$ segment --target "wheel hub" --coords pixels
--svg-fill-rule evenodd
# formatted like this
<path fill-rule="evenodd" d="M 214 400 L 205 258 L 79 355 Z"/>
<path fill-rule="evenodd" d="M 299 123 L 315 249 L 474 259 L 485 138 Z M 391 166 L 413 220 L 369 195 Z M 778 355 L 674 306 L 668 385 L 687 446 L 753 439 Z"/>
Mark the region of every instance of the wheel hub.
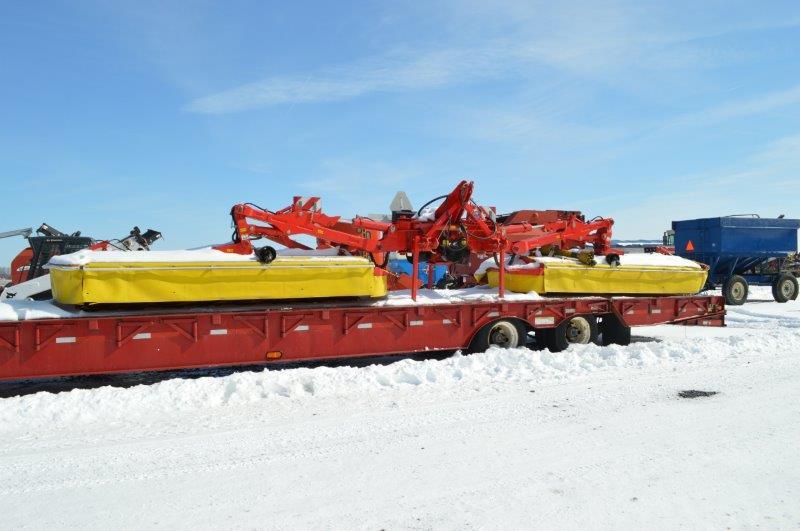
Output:
<path fill-rule="evenodd" d="M 504 348 L 509 348 L 516 347 L 518 343 L 518 337 L 516 329 L 511 324 L 505 323 L 499 323 L 493 327 L 489 335 L 489 344 Z"/>
<path fill-rule="evenodd" d="M 591 331 L 591 327 L 588 321 L 581 317 L 576 317 L 571 320 L 566 332 L 568 342 L 573 343 L 585 344 L 590 341 Z"/>
<path fill-rule="evenodd" d="M 492 338 L 492 344 L 504 344 L 508 343 L 509 339 L 507 335 L 502 331 L 498 330 L 493 333 Z"/>
<path fill-rule="evenodd" d="M 739 283 L 735 283 L 731 288 L 731 292 L 732 296 L 736 299 L 740 299 L 742 298 L 744 294 L 744 290 L 743 286 Z"/>
<path fill-rule="evenodd" d="M 781 288 L 781 292 L 783 296 L 787 298 L 791 298 L 794 294 L 795 288 L 793 282 L 787 281 L 782 284 Z"/>

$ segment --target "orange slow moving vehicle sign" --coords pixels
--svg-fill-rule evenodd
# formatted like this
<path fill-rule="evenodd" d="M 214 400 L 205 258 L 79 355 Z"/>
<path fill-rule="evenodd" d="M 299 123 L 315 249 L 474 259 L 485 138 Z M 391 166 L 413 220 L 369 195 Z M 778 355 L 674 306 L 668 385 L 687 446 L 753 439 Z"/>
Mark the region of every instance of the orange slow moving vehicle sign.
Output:
<path fill-rule="evenodd" d="M 692 241 L 690 240 L 686 243 L 685 250 L 690 252 L 694 251 L 694 246 Z"/>

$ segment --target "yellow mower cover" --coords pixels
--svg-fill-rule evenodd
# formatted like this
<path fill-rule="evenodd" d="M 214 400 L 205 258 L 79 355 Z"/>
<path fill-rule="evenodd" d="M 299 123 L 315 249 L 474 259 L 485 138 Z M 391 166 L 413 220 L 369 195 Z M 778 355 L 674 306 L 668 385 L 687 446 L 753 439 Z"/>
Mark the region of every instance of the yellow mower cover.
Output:
<path fill-rule="evenodd" d="M 587 266 L 572 258 L 552 257 L 535 258 L 532 263 L 519 266 L 509 265 L 506 271 L 506 288 L 510 291 L 522 293 L 535 292 L 539 294 L 632 295 L 678 295 L 698 293 L 704 287 L 708 272 L 698 263 L 675 256 L 640 254 L 620 256 L 621 263 L 617 266 L 608 265 L 602 257 L 598 257 L 598 265 Z M 485 275 L 489 285 L 496 288 L 499 284 L 499 270 L 496 266 L 485 268 Z"/>
<path fill-rule="evenodd" d="M 212 251 L 226 257 L 211 255 L 215 260 L 207 260 L 210 250 L 174 252 L 159 251 L 143 252 L 83 251 L 73 254 L 94 253 L 89 260 L 69 259 L 70 255 L 53 258 L 50 267 L 53 296 L 57 302 L 70 305 L 267 300 L 343 297 L 384 297 L 387 292 L 386 277 L 377 272 L 373 264 L 367 258 L 346 256 L 279 256 L 268 265 L 246 257 Z"/>

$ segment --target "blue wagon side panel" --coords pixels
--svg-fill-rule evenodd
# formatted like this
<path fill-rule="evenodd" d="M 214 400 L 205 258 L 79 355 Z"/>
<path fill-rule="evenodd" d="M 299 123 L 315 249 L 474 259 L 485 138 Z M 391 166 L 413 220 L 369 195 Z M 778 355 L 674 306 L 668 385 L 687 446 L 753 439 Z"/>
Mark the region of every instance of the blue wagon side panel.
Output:
<path fill-rule="evenodd" d="M 675 251 L 677 255 L 707 264 L 711 267 L 711 277 L 714 282 L 734 274 L 741 274 L 766 261 L 771 258 L 785 256 L 798 250 L 798 237 L 797 232 L 800 227 L 800 220 L 796 219 L 733 217 L 718 217 L 679 221 L 674 221 L 671 226 L 675 232 Z"/>
<path fill-rule="evenodd" d="M 798 248 L 797 231 L 800 226 L 800 220 L 794 219 L 750 218 L 723 217 L 719 218 L 706 218 L 673 222 L 672 227 L 675 232 L 675 243 L 676 253 L 688 257 L 690 252 L 685 249 L 690 239 L 694 247 L 694 253 L 705 253 L 750 256 L 773 256 L 796 252 Z"/>

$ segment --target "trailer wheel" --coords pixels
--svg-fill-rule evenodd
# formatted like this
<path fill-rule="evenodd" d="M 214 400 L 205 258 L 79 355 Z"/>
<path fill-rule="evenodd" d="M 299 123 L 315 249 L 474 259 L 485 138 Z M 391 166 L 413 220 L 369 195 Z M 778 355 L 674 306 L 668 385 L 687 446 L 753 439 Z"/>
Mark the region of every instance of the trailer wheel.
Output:
<path fill-rule="evenodd" d="M 584 316 L 579 315 L 566 320 L 554 329 L 542 330 L 538 336 L 543 339 L 546 347 L 552 352 L 559 352 L 565 350 L 571 344 L 586 344 L 598 341 L 599 334 L 599 330 L 596 317 L 590 315 Z"/>
<path fill-rule="evenodd" d="M 502 348 L 515 348 L 525 345 L 527 338 L 527 329 L 521 322 L 513 320 L 502 319 L 488 324 L 482 327 L 471 341 L 468 351 L 472 353 L 483 352 L 487 350 L 492 346 L 496 346 Z"/>
<path fill-rule="evenodd" d="M 744 304 L 747 300 L 748 296 L 748 285 L 746 280 L 742 277 L 738 275 L 733 275 L 726 280 L 723 285 L 723 294 L 727 304 L 732 306 Z"/>
<path fill-rule="evenodd" d="M 783 273 L 775 281 L 772 286 L 772 292 L 775 302 L 784 303 L 797 298 L 798 292 L 798 282 L 794 275 Z"/>
<path fill-rule="evenodd" d="M 631 328 L 624 323 L 614 314 L 607 314 L 602 317 L 602 322 L 600 327 L 600 331 L 602 335 L 601 342 L 602 346 L 607 346 L 613 344 L 621 345 L 625 346 L 630 344 L 631 340 Z"/>

